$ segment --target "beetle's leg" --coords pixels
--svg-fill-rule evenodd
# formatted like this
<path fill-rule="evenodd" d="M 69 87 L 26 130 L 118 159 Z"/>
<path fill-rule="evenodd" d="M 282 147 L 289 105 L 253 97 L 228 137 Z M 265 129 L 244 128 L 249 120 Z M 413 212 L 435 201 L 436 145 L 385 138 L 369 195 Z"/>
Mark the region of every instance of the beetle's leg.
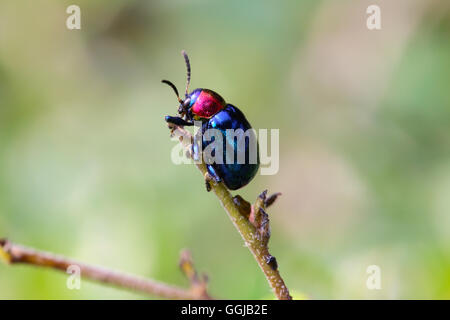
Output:
<path fill-rule="evenodd" d="M 207 166 L 208 173 L 213 177 L 216 182 L 221 182 L 222 180 L 218 175 L 217 173 L 211 164 L 207 164 L 206 166 Z"/>
<path fill-rule="evenodd" d="M 170 124 L 174 124 L 178 126 L 193 126 L 194 124 L 193 122 L 189 122 L 179 117 L 166 116 L 164 120 Z"/>
<path fill-rule="evenodd" d="M 221 182 L 221 180 L 219 176 L 217 174 L 212 166 L 212 165 L 207 164 L 206 166 L 207 168 L 207 172 L 205 175 L 205 185 L 208 193 L 211 189 L 211 181 L 213 181 L 213 179 L 216 183 Z"/>
<path fill-rule="evenodd" d="M 201 137 L 201 132 L 200 130 L 196 133 L 198 134 L 195 134 L 193 143 L 191 147 L 191 150 L 194 162 L 195 161 L 199 161 L 201 156 L 201 149 L 200 151 L 202 140 L 201 142 L 202 136 Z"/>

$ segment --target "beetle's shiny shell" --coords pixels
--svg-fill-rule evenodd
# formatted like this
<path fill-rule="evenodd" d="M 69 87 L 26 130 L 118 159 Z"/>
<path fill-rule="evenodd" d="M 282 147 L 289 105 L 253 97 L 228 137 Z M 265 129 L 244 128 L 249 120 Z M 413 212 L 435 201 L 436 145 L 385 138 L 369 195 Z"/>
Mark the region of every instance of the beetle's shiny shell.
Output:
<path fill-rule="evenodd" d="M 249 131 L 250 139 L 245 138 L 245 150 L 238 150 L 239 146 L 236 139 L 231 139 L 227 134 L 227 129 L 242 129 L 245 133 L 251 126 L 241 111 L 230 103 L 226 107 L 217 113 L 207 121 L 203 122 L 202 133 L 209 129 L 217 129 L 221 131 L 223 135 L 223 154 L 224 156 L 223 163 L 219 164 L 215 163 L 206 165 L 209 170 L 213 169 L 224 182 L 228 189 L 235 190 L 240 188 L 248 184 L 253 179 L 257 172 L 259 167 L 259 148 L 254 130 Z M 236 160 L 232 163 L 226 163 L 227 150 L 234 150 L 234 158 Z M 238 152 L 245 152 L 245 163 L 237 163 L 237 157 Z M 203 139 L 202 144 L 204 149 L 215 139 L 209 140 L 203 134 Z M 251 163 L 249 154 L 251 150 L 256 151 L 256 163 Z M 256 150 L 250 144 L 252 139 L 256 144 Z"/>

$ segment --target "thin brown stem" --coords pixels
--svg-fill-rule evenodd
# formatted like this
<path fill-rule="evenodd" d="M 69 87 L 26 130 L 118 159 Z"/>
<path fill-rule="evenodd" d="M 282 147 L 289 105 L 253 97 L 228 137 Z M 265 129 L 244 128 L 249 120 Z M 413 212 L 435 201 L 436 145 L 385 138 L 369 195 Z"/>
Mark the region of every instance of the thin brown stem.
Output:
<path fill-rule="evenodd" d="M 189 300 L 202 299 L 211 299 L 206 291 L 206 287 L 202 292 L 193 287 L 186 289 L 170 285 L 145 278 L 93 265 L 87 264 L 61 256 L 13 243 L 5 239 L 0 239 L 0 258 L 11 264 L 27 264 L 59 270 L 64 272 L 68 272 L 69 268 L 77 267 L 80 272 L 80 277 L 105 284 L 122 288 L 137 292 L 169 299 L 185 299 Z"/>
<path fill-rule="evenodd" d="M 235 227 L 241 235 L 247 247 L 253 255 L 264 274 L 276 297 L 281 300 L 288 300 L 292 299 L 285 283 L 279 272 L 276 260 L 269 252 L 267 243 L 270 237 L 270 233 L 268 217 L 264 210 L 269 205 L 275 201 L 271 198 L 267 204 L 265 201 L 265 192 L 260 196 L 247 214 L 243 213 L 243 207 L 237 203 L 240 202 L 248 203 L 240 197 L 233 197 L 223 183 L 218 183 L 210 181 L 211 190 L 215 193 L 232 222 Z M 190 156 L 190 151 L 193 140 L 191 133 L 183 128 L 175 125 L 169 125 L 172 136 L 178 137 L 180 141 Z M 196 161 L 195 164 L 204 176 L 208 175 L 206 166 L 204 162 Z"/>
<path fill-rule="evenodd" d="M 179 264 L 181 271 L 185 274 L 186 278 L 190 281 L 191 287 L 191 291 L 196 293 L 199 296 L 205 299 L 211 299 L 207 291 L 208 279 L 206 275 L 204 274 L 199 275 L 195 269 L 190 251 L 186 250 L 183 250 L 180 255 L 180 260 Z"/>

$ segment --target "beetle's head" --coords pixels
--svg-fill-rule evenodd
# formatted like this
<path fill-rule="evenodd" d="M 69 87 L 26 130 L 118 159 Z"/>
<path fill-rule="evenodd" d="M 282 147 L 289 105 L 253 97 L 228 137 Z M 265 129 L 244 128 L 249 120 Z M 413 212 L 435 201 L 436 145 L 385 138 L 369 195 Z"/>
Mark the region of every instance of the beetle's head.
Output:
<path fill-rule="evenodd" d="M 187 120 L 192 120 L 192 113 L 191 108 L 193 103 L 198 95 L 198 88 L 190 93 L 188 92 L 190 81 L 191 75 L 191 71 L 190 62 L 187 54 L 183 49 L 182 53 L 183 57 L 184 57 L 187 69 L 187 77 L 185 93 L 185 98 L 183 99 L 180 98 L 178 90 L 175 85 L 171 82 L 167 80 L 162 80 L 162 82 L 170 86 L 174 91 L 177 97 L 179 103 L 178 112 L 181 117 Z"/>

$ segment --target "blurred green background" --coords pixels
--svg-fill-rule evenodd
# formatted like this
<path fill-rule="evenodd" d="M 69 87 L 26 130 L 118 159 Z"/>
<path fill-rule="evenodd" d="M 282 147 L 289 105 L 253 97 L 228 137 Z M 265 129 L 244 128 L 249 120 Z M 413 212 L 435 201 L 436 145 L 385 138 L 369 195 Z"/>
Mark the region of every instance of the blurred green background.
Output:
<path fill-rule="evenodd" d="M 290 289 L 313 298 L 337 299 L 418 298 L 450 298 L 450 2 L 408 0 L 396 1 L 146 1 L 70 1 L 52 0 L 27 1 L 1 0 L 0 5 L 0 236 L 23 244 L 182 286 L 189 285 L 177 267 L 179 251 L 189 247 L 198 269 L 209 274 L 211 294 L 218 298 L 249 299 L 271 298 L 271 292 L 256 263 L 213 194 L 206 193 L 200 173 L 192 166 L 174 165 L 169 158 L 175 142 L 170 140 L 163 116 L 176 113 L 177 104 L 173 92 L 159 81 L 166 77 L 183 89 L 186 68 L 179 51 L 186 49 L 192 61 L 192 88 L 203 87 L 215 90 L 242 110 L 255 128 L 280 128 L 280 171 L 274 176 L 257 176 L 249 186 L 237 192 L 251 201 L 265 188 L 284 194 L 270 212 L 272 229 L 271 250 Z M 0 299 L 47 299 L 144 298 L 148 297 L 83 281 L 81 290 L 66 289 L 67 275 L 50 270 L 0 264 Z M 366 28 L 366 8 L 373 3 L 381 7 L 382 30 L 371 31 Z M 71 3 L 81 6 L 81 30 L 66 29 L 67 8 Z M 368 290 L 366 268 L 374 264 L 380 266 L 382 290 Z"/>

